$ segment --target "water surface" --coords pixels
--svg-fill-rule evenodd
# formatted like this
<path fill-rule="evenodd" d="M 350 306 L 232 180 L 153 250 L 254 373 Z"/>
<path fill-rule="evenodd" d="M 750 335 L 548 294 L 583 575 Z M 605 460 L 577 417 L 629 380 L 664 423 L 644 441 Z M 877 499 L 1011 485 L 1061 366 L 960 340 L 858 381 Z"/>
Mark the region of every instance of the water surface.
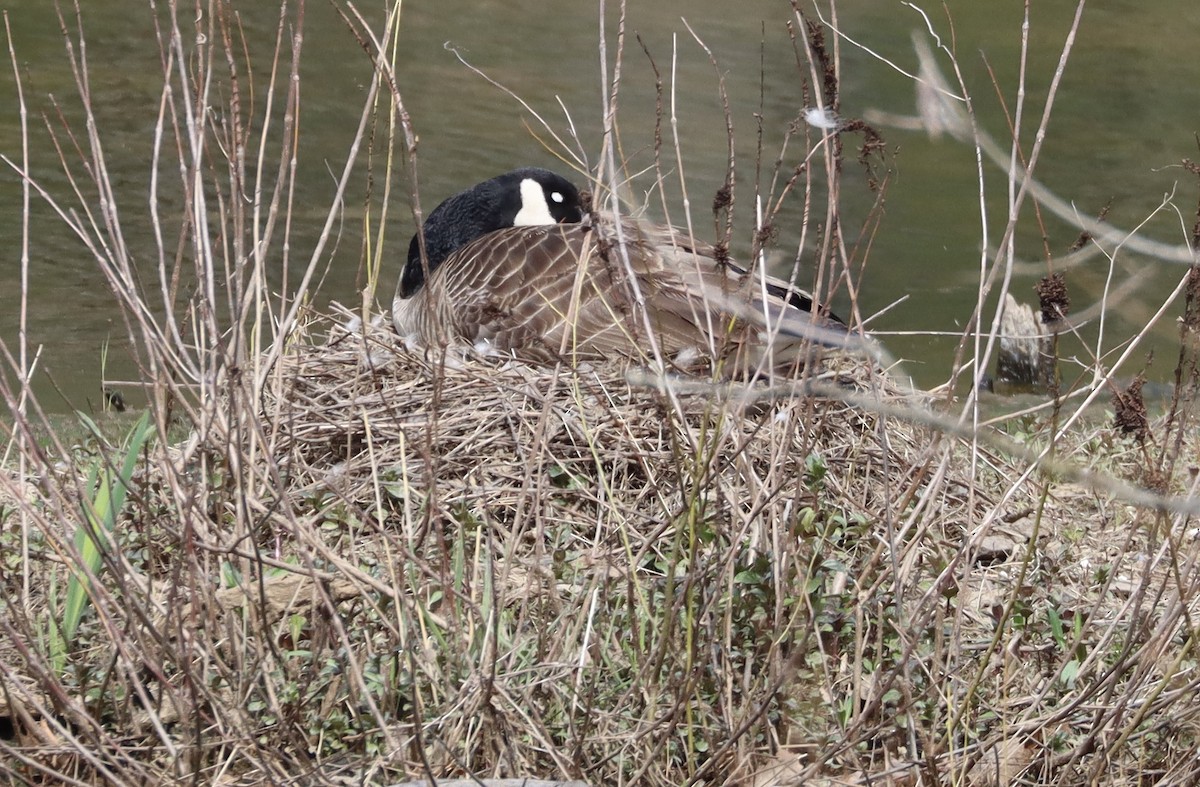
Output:
<path fill-rule="evenodd" d="M 588 162 L 594 166 L 602 130 L 598 5 L 449 0 L 405 3 L 399 54 L 398 83 L 419 135 L 419 179 L 425 208 L 466 185 L 515 166 L 534 164 L 566 169 L 536 138 L 537 124 L 520 104 L 463 65 L 456 53 L 518 94 L 558 130 L 567 131 L 566 107 Z M 1150 237 L 1181 245 L 1193 221 L 1198 183 L 1179 166 L 1184 157 L 1194 158 L 1200 60 L 1193 55 L 1200 9 L 1192 0 L 1164 0 L 1158 3 L 1115 2 L 1088 8 L 1056 100 L 1036 175 L 1086 216 L 1106 208 L 1112 225 L 1131 229 L 1153 214 L 1167 193 L 1175 200 L 1139 230 Z M 686 4 L 633 3 L 626 24 L 643 39 L 627 41 L 618 114 L 623 153 L 635 168 L 651 164 L 656 100 L 651 62 L 658 66 L 675 98 L 683 160 L 697 228 L 711 234 L 710 200 L 723 180 L 728 147 L 718 73 L 729 98 L 742 196 L 754 180 L 759 118 L 769 163 L 804 104 L 803 83 L 786 25 L 795 19 L 786 3 L 700 0 Z M 880 173 L 890 170 L 881 219 L 857 255 L 867 262 L 858 304 L 865 315 L 902 301 L 870 324 L 925 386 L 940 383 L 950 372 L 956 335 L 975 306 L 984 223 L 994 243 L 1005 223 L 1006 186 L 1000 171 L 985 165 L 987 218 L 981 218 L 976 156 L 971 148 L 911 131 L 881 127 L 889 150 Z M 41 351 L 35 389 L 47 408 L 61 410 L 98 403 L 101 376 L 126 380 L 138 374 L 124 350 L 126 327 L 91 254 L 36 197 L 30 218 L 28 346 Z M 83 14 L 91 87 L 127 240 L 140 263 L 157 258 L 148 210 L 151 147 L 163 81 L 154 17 L 146 6 L 115 0 L 88 0 Z M 329 3 L 308 3 L 305 9 L 300 142 L 291 277 L 305 264 L 330 203 L 366 95 L 371 63 Z M 920 16 L 902 3 L 853 4 L 840 8 L 841 113 L 849 119 L 874 109 L 913 113 L 913 83 L 884 60 L 914 71 L 911 30 L 925 26 Z M 55 106 L 81 131 L 74 84 L 52 3 L 27 3 L 8 11 L 30 117 L 32 172 L 53 195 L 70 197 L 43 116 L 65 142 Z M 1021 27 L 1020 4 L 952 4 L 953 26 L 939 15 L 932 22 L 957 53 L 981 126 L 1002 141 L 1007 138 L 1005 109 L 1016 107 Z M 1142 276 L 1140 287 L 1111 304 L 1102 351 L 1111 352 L 1140 328 L 1183 272 L 1181 267 L 1122 252 L 1112 267 L 1103 255 L 1068 273 L 1074 308 L 1081 310 L 1101 298 L 1106 285 Z M 1031 27 L 1022 139 L 1028 152 L 1071 18 L 1070 4 L 1037 5 Z M 317 301 L 355 302 L 363 285 L 361 231 L 366 174 L 355 177 Z M 0 182 L 0 231 L 2 238 L 0 338 L 16 353 L 20 280 L 21 194 L 19 181 L 8 169 Z M 1039 263 L 1014 279 L 1013 293 L 1033 301 L 1032 284 L 1047 270 L 1043 249 L 1062 255 L 1079 234 L 1070 224 L 1036 213 L 1027 201 L 1017 232 L 1017 257 Z M 246 31 L 252 80 L 265 87 L 279 11 L 264 3 L 235 3 Z M 842 207 L 847 242 L 855 242 L 877 199 L 852 155 L 847 157 Z M 8 71 L 0 81 L 0 152 L 19 161 L 21 154 L 15 83 Z M 386 240 L 395 263 L 385 272 L 380 292 L 389 293 L 413 227 L 407 210 L 393 210 Z M 1177 306 L 1151 336 L 1159 355 L 1150 377 L 1169 379 Z M 1066 350 L 1086 362 L 1098 328 L 1094 320 Z M 780 249 L 795 248 L 798 214 L 780 228 Z M 609 4 L 609 62 L 616 48 L 615 4 Z M 680 14 L 713 53 L 716 68 L 688 30 Z M 740 206 L 740 228 L 749 229 L 749 197 Z M 792 167 L 804 154 L 794 142 L 785 159 Z M 671 194 L 672 216 L 682 216 L 679 194 Z"/>

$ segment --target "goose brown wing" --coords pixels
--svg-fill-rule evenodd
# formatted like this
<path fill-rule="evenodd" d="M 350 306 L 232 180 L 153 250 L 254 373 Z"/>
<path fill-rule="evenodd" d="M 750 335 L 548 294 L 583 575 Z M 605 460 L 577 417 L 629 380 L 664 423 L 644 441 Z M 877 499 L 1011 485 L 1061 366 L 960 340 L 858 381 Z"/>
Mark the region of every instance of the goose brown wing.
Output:
<path fill-rule="evenodd" d="M 616 237 L 600 237 L 596 230 L 583 224 L 512 228 L 489 234 L 460 249 L 436 271 L 430 282 L 432 300 L 437 302 L 439 318 L 427 322 L 448 325 L 450 334 L 472 341 L 487 341 L 498 348 L 536 359 L 640 356 L 654 345 L 646 339 L 646 322 L 635 308 L 635 291 L 628 273 L 633 271 L 661 351 L 670 356 L 685 347 L 699 347 L 700 329 L 695 319 L 700 307 L 681 290 L 685 282 L 665 268 L 652 244 L 632 223 L 626 236 L 629 266 L 614 246 Z"/>
<path fill-rule="evenodd" d="M 458 306 L 459 329 L 463 335 L 529 356 L 579 358 L 618 356 L 644 357 L 654 345 L 668 357 L 687 347 L 700 349 L 706 332 L 701 326 L 708 313 L 681 276 L 668 265 L 652 239 L 641 233 L 635 222 L 628 223 L 623 239 L 627 260 L 616 237 L 585 226 L 560 226 L 494 234 L 478 249 L 463 249 L 473 257 L 447 285 L 447 299 Z M 645 303 L 647 320 L 635 305 L 639 294 Z M 647 324 L 654 333 L 655 343 L 647 339 Z"/>
<path fill-rule="evenodd" d="M 673 229 L 626 218 L 621 224 L 628 252 L 664 353 L 674 354 L 693 347 L 712 359 L 724 359 L 730 372 L 742 373 L 758 366 L 765 354 L 771 367 L 787 367 L 810 354 L 813 343 L 835 345 L 841 344 L 846 331 L 840 323 L 796 305 L 811 302 L 811 298 L 779 279 L 765 277 L 720 260 L 711 245 L 693 243 Z"/>
<path fill-rule="evenodd" d="M 812 306 L 811 295 L 775 277 L 759 275 L 756 271 L 743 269 L 735 265 L 716 261 L 712 255 L 682 246 L 660 246 L 664 267 L 676 271 L 682 280 L 681 288 L 706 305 L 709 311 L 722 315 L 724 323 L 743 325 L 747 331 L 766 334 L 751 341 L 770 341 L 782 346 L 810 341 L 839 344 L 837 337 L 845 335 L 845 327 L 839 321 L 798 305 Z"/>
<path fill-rule="evenodd" d="M 762 278 L 717 260 L 711 247 L 683 242 L 668 229 L 626 217 L 619 226 L 607 219 L 595 227 L 577 224 L 511 228 L 491 233 L 459 249 L 434 272 L 424 293 L 397 307 L 414 311 L 416 332 L 428 343 L 442 332 L 438 342 L 458 338 L 474 342 L 486 341 L 498 348 L 534 360 L 623 356 L 647 360 L 655 347 L 668 359 L 691 350 L 711 359 L 727 359 L 738 371 L 754 368 L 771 342 L 772 366 L 796 357 L 792 346 L 807 346 L 823 320 L 779 297 L 787 285 L 772 279 L 764 300 Z M 636 307 L 639 297 L 646 310 Z"/>
<path fill-rule="evenodd" d="M 595 355 L 618 347 L 626 355 L 629 343 L 606 340 L 623 334 L 616 326 L 628 310 L 627 289 L 617 285 L 606 266 L 595 266 L 592 230 L 582 224 L 511 228 L 490 234 L 462 248 L 445 264 L 440 296 L 453 307 L 448 315 L 455 334 L 473 341 L 487 341 L 501 349 L 540 359 L 574 355 Z"/>

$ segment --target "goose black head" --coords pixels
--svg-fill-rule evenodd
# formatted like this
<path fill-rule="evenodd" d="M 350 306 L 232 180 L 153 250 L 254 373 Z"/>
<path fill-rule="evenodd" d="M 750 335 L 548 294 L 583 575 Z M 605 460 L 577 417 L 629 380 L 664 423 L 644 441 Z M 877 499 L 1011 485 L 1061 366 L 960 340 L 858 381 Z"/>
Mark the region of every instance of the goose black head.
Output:
<path fill-rule="evenodd" d="M 540 168 L 522 168 L 498 176 L 478 184 L 445 200 L 430 213 L 421 230 L 424 235 L 428 266 L 430 273 L 457 249 L 486 234 L 509 227 L 581 222 L 584 216 L 579 192 L 572 183 L 558 174 Z M 403 298 L 411 297 L 424 283 L 426 270 L 421 261 L 419 238 L 415 234 L 410 243 L 408 257 L 397 294 Z"/>

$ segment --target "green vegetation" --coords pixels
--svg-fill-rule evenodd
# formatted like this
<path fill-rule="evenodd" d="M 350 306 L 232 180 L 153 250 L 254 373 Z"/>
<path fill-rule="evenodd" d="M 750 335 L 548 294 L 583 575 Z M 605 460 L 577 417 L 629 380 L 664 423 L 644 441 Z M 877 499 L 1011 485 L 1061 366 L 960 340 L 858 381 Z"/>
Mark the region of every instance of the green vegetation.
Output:
<path fill-rule="evenodd" d="M 51 661 L 57 674 L 64 669 L 67 649 L 73 644 L 80 621 L 89 599 L 89 592 L 102 567 L 103 553 L 115 548 L 114 534 L 133 476 L 136 464 L 153 429 L 147 411 L 139 419 L 122 447 L 119 467 L 110 467 L 107 455 L 93 460 L 88 470 L 85 489 L 86 498 L 82 518 L 74 540 L 75 550 L 69 557 L 78 556 L 78 562 L 70 574 L 60 625 L 49 627 Z M 98 440 L 102 439 L 100 430 L 90 418 L 80 412 L 79 418 Z M 58 607 L 52 594 L 50 600 L 52 612 Z"/>

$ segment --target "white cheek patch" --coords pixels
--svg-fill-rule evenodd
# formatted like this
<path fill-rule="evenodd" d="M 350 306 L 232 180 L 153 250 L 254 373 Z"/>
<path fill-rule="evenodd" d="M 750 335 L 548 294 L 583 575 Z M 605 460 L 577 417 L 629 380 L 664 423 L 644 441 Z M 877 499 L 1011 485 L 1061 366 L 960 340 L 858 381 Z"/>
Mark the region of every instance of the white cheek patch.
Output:
<path fill-rule="evenodd" d="M 560 192 L 555 191 L 551 193 L 551 198 L 554 202 L 558 204 L 562 204 L 565 199 L 564 195 Z"/>
<path fill-rule="evenodd" d="M 525 178 L 520 185 L 522 207 L 515 217 L 513 222 L 514 226 L 526 226 L 549 225 L 557 223 L 551 214 L 542 186 L 536 181 L 530 178 Z"/>

